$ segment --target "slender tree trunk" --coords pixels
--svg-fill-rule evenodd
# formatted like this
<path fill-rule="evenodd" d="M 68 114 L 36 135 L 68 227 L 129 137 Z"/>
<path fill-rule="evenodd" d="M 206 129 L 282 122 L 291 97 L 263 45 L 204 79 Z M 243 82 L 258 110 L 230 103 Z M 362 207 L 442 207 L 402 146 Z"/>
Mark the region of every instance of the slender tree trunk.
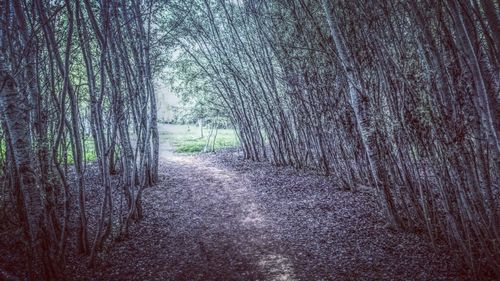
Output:
<path fill-rule="evenodd" d="M 56 279 L 59 275 L 59 271 L 51 256 L 51 248 L 52 244 L 45 231 L 45 220 L 41 192 L 35 176 L 31 158 L 32 154 L 32 149 L 29 128 L 29 108 L 27 105 L 27 99 L 16 87 L 16 82 L 9 72 L 9 68 L 6 59 L 5 53 L 0 52 L 0 82 L 2 86 L 0 93 L 0 101 L 3 117 L 7 125 L 10 139 L 12 143 L 15 166 L 19 178 L 18 185 L 19 183 L 26 212 L 26 220 L 21 223 L 27 231 L 28 235 L 27 239 L 30 245 L 29 249 L 31 262 L 30 280 L 35 280 L 40 277 L 50 280 Z"/>
<path fill-rule="evenodd" d="M 485 80 L 473 42 L 472 34 L 470 34 L 466 25 L 466 21 L 462 14 L 462 9 L 459 4 L 454 0 L 450 1 L 455 24 L 456 30 L 460 38 L 461 44 L 464 50 L 467 55 L 467 59 L 471 69 L 472 75 L 477 93 L 477 98 L 479 106 L 478 111 L 482 118 L 481 126 L 483 126 L 490 143 L 489 143 L 495 154 L 494 158 L 497 158 L 500 152 L 500 142 L 498 141 L 497 130 L 495 124 L 495 116 L 494 111 L 497 107 L 491 105 L 491 100 L 496 101 L 496 97 L 490 99 L 486 85 Z"/>
<path fill-rule="evenodd" d="M 399 221 L 397 217 L 393 200 L 388 189 L 387 184 L 379 174 L 378 169 L 379 164 L 368 141 L 368 131 L 365 125 L 365 114 L 360 102 L 361 97 L 360 92 L 362 91 L 360 82 L 354 71 L 353 61 L 349 58 L 346 46 L 334 17 L 333 17 L 327 0 L 322 0 L 322 4 L 330 30 L 340 62 L 346 76 L 348 85 L 349 101 L 354 113 L 356 124 L 366 156 L 368 160 L 371 174 L 373 178 L 374 184 L 383 197 L 381 199 L 387 216 L 391 223 L 395 225 L 399 225 Z"/>

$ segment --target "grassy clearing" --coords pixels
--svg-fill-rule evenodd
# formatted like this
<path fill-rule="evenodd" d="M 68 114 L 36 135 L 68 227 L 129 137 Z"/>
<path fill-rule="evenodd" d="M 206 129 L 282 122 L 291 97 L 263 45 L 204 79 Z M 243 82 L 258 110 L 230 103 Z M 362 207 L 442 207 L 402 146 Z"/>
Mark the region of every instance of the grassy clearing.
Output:
<path fill-rule="evenodd" d="M 210 128 L 204 128 L 204 137 L 200 138 L 200 130 L 198 126 L 194 125 L 171 125 L 159 124 L 160 136 L 160 142 L 167 142 L 171 144 L 176 152 L 185 153 L 196 153 L 204 151 L 210 132 Z M 215 151 L 226 148 L 239 146 L 239 142 L 235 132 L 233 129 L 218 129 L 214 147 Z M 86 137 L 84 144 L 84 161 L 88 163 L 95 162 L 97 159 L 94 142 L 91 137 Z M 59 153 L 59 159 L 60 163 L 64 163 L 64 159 L 66 156 L 66 160 L 69 165 L 73 165 L 74 161 L 72 151 L 69 143 L 67 143 L 67 154 Z M 0 140 L 0 159 L 5 159 L 5 142 Z"/>
<path fill-rule="evenodd" d="M 203 152 L 208 140 L 210 132 L 209 128 L 204 128 L 204 137 L 201 138 L 200 130 L 198 126 L 192 125 L 167 125 L 163 124 L 159 126 L 160 132 L 160 142 L 167 142 L 171 144 L 175 150 L 175 152 L 188 153 L 194 153 Z M 215 151 L 225 148 L 238 146 L 239 144 L 235 131 L 232 129 L 218 129 L 214 147 Z M 212 135 L 211 141 L 213 141 L 213 137 Z"/>

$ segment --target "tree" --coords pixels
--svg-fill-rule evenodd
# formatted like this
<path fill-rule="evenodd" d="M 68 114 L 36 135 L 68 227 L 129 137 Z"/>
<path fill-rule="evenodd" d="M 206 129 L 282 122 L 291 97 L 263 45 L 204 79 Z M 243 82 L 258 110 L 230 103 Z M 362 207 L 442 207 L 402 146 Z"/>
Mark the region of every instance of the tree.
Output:
<path fill-rule="evenodd" d="M 300 168 L 308 167 L 335 177 L 341 186 L 355 190 L 361 186 L 372 185 L 388 221 L 387 226 L 417 231 L 423 229 L 433 244 L 449 243 L 450 247 L 458 247 L 476 276 L 487 271 L 490 276 L 499 265 L 498 251 L 494 241 L 498 241 L 498 202 L 496 198 L 498 174 L 498 123 L 496 110 L 498 87 L 498 48 L 495 22 L 499 19 L 495 1 L 452 1 L 436 3 L 429 1 L 343 1 L 310 0 L 244 1 L 201 0 L 188 3 L 174 1 L 175 15 L 182 15 L 182 22 L 169 18 L 165 23 L 175 35 L 179 50 L 173 58 L 172 67 L 180 74 L 171 78 L 178 84 L 188 83 L 191 89 L 202 86 L 201 98 L 223 101 L 214 107 L 228 112 L 238 134 L 246 159 L 268 160 L 277 165 L 290 165 Z"/>
<path fill-rule="evenodd" d="M 15 179 L 6 183 L 18 200 L 12 207 L 20 214 L 18 223 L 23 227 L 30 255 L 30 280 L 52 280 L 64 278 L 61 274 L 66 253 L 72 207 L 69 195 L 76 189 L 78 208 L 78 224 L 77 243 L 79 252 L 90 256 L 90 264 L 94 263 L 103 244 L 112 236 L 126 235 L 129 224 L 142 217 L 141 194 L 143 189 L 154 184 L 158 179 L 158 131 L 156 125 L 156 99 L 152 82 L 156 73 L 153 42 L 154 35 L 153 13 L 159 6 L 157 1 L 88 1 L 2 0 L 0 7 L 2 18 L 0 29 L 1 53 L 1 102 L 3 133 L 8 141 L 5 148 L 10 162 L 5 179 Z M 87 123 L 91 128 L 90 144 L 94 146 L 103 192 L 103 202 L 94 241 L 90 245 L 86 209 L 85 173 L 87 162 Z M 111 179 L 116 171 L 126 184 L 122 189 L 127 202 L 126 216 L 114 217 L 111 191 L 114 185 Z M 114 233 L 112 227 L 118 223 L 121 231 Z M 81 114 L 89 110 L 90 116 Z M 69 167 L 74 165 L 74 175 Z"/>

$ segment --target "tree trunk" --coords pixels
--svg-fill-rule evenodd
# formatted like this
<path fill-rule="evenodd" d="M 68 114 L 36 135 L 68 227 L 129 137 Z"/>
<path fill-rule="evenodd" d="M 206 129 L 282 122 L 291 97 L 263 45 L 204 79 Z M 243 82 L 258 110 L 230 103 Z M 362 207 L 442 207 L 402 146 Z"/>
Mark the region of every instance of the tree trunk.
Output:
<path fill-rule="evenodd" d="M 392 225 L 399 225 L 399 219 L 398 219 L 393 200 L 389 192 L 387 184 L 379 174 L 378 169 L 379 164 L 368 141 L 368 131 L 365 125 L 365 115 L 364 110 L 361 106 L 360 102 L 361 98 L 360 92 L 362 91 L 360 82 L 354 70 L 354 66 L 353 62 L 348 55 L 347 49 L 343 38 L 338 28 L 338 26 L 330 10 L 327 0 L 322 0 L 322 4 L 326 17 L 339 59 L 346 76 L 348 85 L 349 101 L 354 113 L 356 124 L 368 162 L 371 174 L 373 178 L 374 184 L 377 190 L 382 193 L 381 203 L 383 204 L 386 214 Z"/>
<path fill-rule="evenodd" d="M 16 182 L 19 183 L 26 212 L 26 221 L 21 222 L 23 226 L 27 231 L 31 264 L 30 271 L 30 279 L 35 280 L 41 278 L 48 280 L 55 280 L 59 275 L 59 271 L 52 259 L 51 242 L 46 233 L 45 220 L 41 192 L 38 186 L 31 161 L 31 155 L 33 155 L 29 129 L 29 108 L 27 105 L 27 100 L 17 88 L 15 80 L 10 74 L 5 55 L 2 51 L 0 54 L 0 82 L 2 86 L 0 93 L 0 103 L 3 116 L 8 128 L 9 137 L 12 143 L 15 166 L 19 180 Z"/>

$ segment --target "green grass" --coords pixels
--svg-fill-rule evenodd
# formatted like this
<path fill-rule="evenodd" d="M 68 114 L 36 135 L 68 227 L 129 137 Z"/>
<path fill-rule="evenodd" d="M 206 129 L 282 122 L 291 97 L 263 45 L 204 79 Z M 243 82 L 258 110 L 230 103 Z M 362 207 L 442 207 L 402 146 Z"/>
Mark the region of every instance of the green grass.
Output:
<path fill-rule="evenodd" d="M 84 161 L 89 163 L 97 160 L 97 156 L 95 150 L 94 141 L 90 138 L 86 138 L 84 144 L 85 148 Z M 67 153 L 65 156 L 63 153 L 59 153 L 59 155 L 58 159 L 60 163 L 64 163 L 64 158 L 66 155 L 67 163 L 71 165 L 75 163 L 74 162 L 72 151 L 69 143 L 68 142 Z M 5 142 L 1 140 L 0 145 L 0 159 L 4 159 L 6 151 L 5 146 Z M 34 146 L 32 151 L 36 152 L 36 148 Z M 50 156 L 51 158 L 51 151 L 49 151 Z"/>
<path fill-rule="evenodd" d="M 171 144 L 176 152 L 185 153 L 194 153 L 203 152 L 207 142 L 210 131 L 209 127 L 204 129 L 204 137 L 201 138 L 200 130 L 198 126 L 192 125 L 160 125 L 160 142 L 167 142 Z M 215 151 L 225 148 L 238 146 L 239 144 L 235 131 L 232 129 L 218 129 L 214 147 Z"/>
<path fill-rule="evenodd" d="M 94 141 L 91 139 L 85 139 L 84 148 L 85 146 L 85 150 L 84 158 L 86 162 L 93 162 L 97 160 L 97 157 L 95 149 Z"/>
<path fill-rule="evenodd" d="M 196 153 L 203 152 L 207 142 L 208 136 L 210 132 L 210 128 L 204 128 L 204 137 L 200 139 L 200 131 L 198 126 L 194 125 L 169 125 L 159 124 L 160 138 L 160 143 L 167 142 L 171 144 L 176 152 L 183 153 Z M 235 132 L 233 129 L 218 129 L 214 147 L 215 151 L 226 148 L 239 146 L 239 142 Z M 97 159 L 93 138 L 87 137 L 84 142 L 85 150 L 84 161 L 88 163 L 95 162 Z M 68 146 L 66 155 L 61 153 L 59 156 L 60 163 L 64 163 L 64 157 L 66 156 L 67 163 L 71 165 L 74 164 L 74 161 L 71 148 Z M 5 142 L 0 140 L 0 158 L 5 158 Z"/>
<path fill-rule="evenodd" d="M 97 160 L 97 156 L 96 154 L 95 147 L 93 139 L 89 138 L 86 138 L 84 144 L 85 149 L 84 150 L 84 161 L 88 163 L 93 162 Z M 71 148 L 72 147 L 68 147 L 67 154 L 67 163 L 72 165 L 74 162 L 73 156 Z M 59 160 L 62 164 L 64 155 L 61 155 L 61 159 Z"/>

